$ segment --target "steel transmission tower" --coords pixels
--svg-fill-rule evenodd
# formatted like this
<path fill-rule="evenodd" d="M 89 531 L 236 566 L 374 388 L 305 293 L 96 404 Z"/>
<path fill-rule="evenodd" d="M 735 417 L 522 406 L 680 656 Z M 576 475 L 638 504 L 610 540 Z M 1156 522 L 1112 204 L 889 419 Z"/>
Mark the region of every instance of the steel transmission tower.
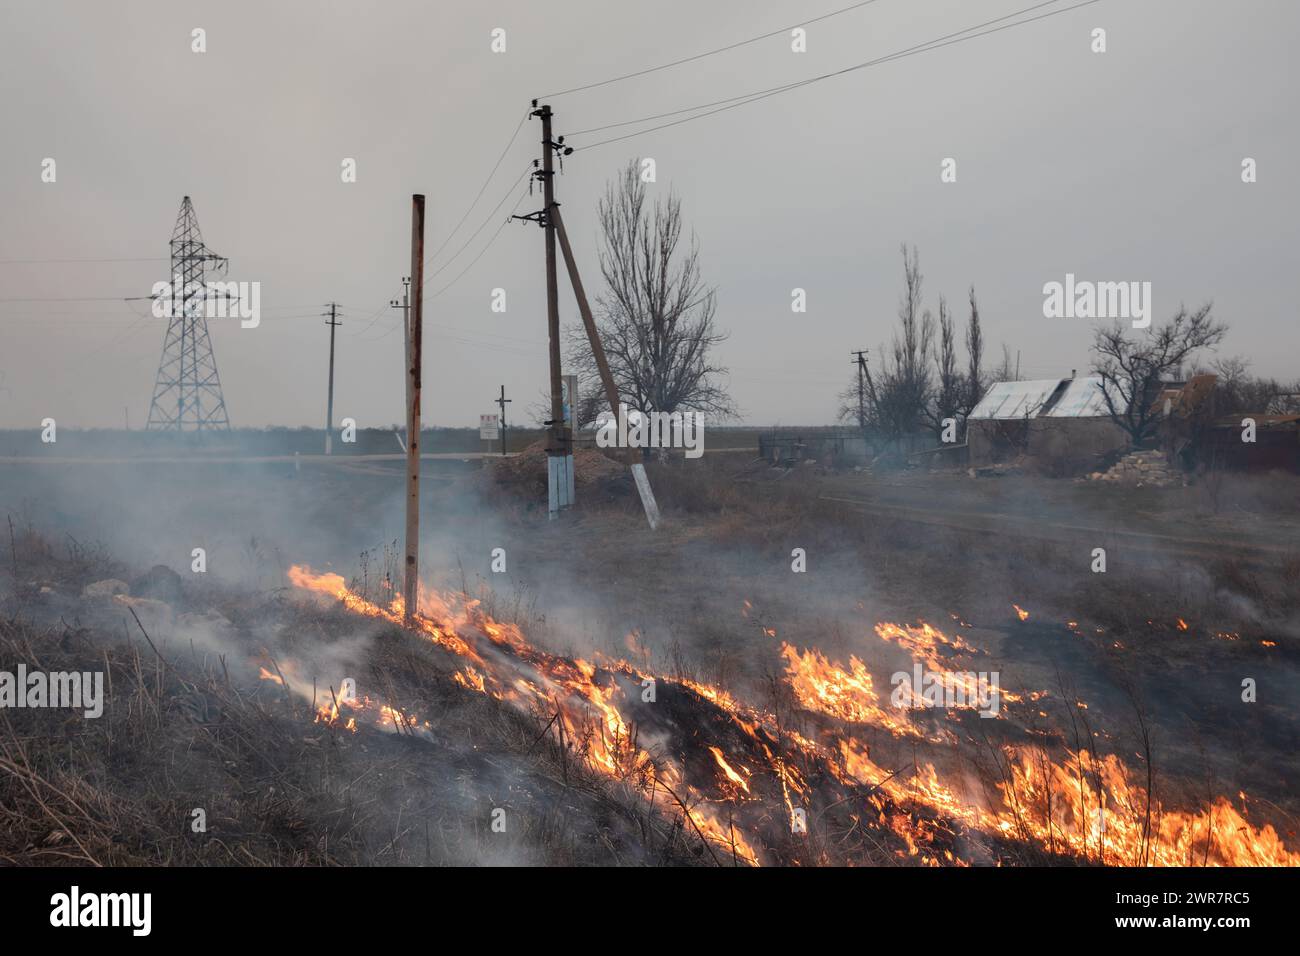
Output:
<path fill-rule="evenodd" d="M 209 336 L 205 312 L 208 296 L 205 283 L 208 272 L 225 273 L 229 261 L 215 254 L 204 245 L 190 196 L 184 196 L 171 239 L 170 315 L 147 424 L 149 430 L 229 430 L 229 421 Z"/>

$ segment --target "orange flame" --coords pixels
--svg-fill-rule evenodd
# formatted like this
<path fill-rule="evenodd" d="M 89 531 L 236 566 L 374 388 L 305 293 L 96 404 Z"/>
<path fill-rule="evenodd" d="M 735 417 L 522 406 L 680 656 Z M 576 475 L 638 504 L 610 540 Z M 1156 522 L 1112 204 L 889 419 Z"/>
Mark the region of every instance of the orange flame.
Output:
<path fill-rule="evenodd" d="M 829 750 L 710 684 L 648 676 L 624 661 L 600 668 L 588 661 L 552 656 L 532 646 L 515 624 L 492 621 L 473 600 L 423 590 L 412 630 L 461 659 L 453 679 L 468 691 L 490 695 L 557 724 L 567 749 L 595 772 L 617 780 L 644 779 L 652 808 L 684 815 L 714 856 L 756 865 L 762 859 L 753 833 L 741 833 L 732 815 L 757 801 L 753 788 L 761 775 L 778 782 L 786 819 L 795 818 L 795 800 L 806 806 L 815 799 L 805 778 L 785 756 L 790 752 L 801 765 L 825 767 L 840 782 L 867 788 L 863 806 L 870 819 L 899 836 L 902 858 L 924 865 L 964 865 L 952 827 L 973 827 L 991 836 L 1031 844 L 1046 853 L 1116 865 L 1300 865 L 1300 854 L 1288 850 L 1271 825 L 1258 826 L 1247 820 L 1244 795 L 1239 808 L 1222 796 L 1200 811 L 1166 808 L 1131 779 L 1128 767 L 1115 756 L 1068 750 L 1057 757 L 1034 745 L 1003 745 L 1004 779 L 988 791 L 938 761 L 909 760 L 906 768 L 879 766 L 854 737 L 864 725 L 882 729 L 914 750 L 923 734 L 881 707 L 867 665 L 852 655 L 845 669 L 818 652 L 781 644 L 787 680 L 801 706 L 831 722 L 824 732 L 833 743 Z M 746 742 L 746 751 L 771 764 L 758 776 L 714 745 L 706 744 L 719 771 L 711 798 L 687 780 L 686 767 L 674 757 L 651 754 L 639 746 L 631 714 L 639 686 L 657 680 L 711 702 Z M 948 637 L 925 623 L 914 627 L 880 623 L 876 635 L 935 666 L 954 655 L 980 653 L 959 636 Z M 355 732 L 358 720 L 399 732 L 417 732 L 429 725 L 398 709 L 365 699 L 327 702 L 316 719 Z M 352 613 L 402 624 L 400 598 L 384 608 L 349 591 L 341 577 L 293 567 L 288 574 L 296 586 L 336 598 Z M 718 805 L 730 808 L 719 818 Z"/>

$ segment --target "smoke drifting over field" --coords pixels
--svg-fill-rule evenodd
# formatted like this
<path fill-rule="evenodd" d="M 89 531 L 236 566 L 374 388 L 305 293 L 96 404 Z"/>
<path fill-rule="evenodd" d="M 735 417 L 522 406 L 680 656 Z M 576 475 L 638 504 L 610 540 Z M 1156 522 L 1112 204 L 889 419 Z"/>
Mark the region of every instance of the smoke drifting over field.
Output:
<path fill-rule="evenodd" d="M 51 540 L 53 555 L 103 556 L 133 589 L 130 597 L 87 600 L 59 580 L 27 612 L 54 625 L 60 616 L 126 634 L 147 656 L 128 607 L 162 653 L 212 676 L 221 672 L 283 719 L 362 743 L 380 733 L 396 760 L 452 762 L 460 788 L 435 787 L 440 807 L 487 822 L 511 793 L 528 830 L 500 843 L 457 843 L 443 860 L 554 862 L 551 811 L 570 774 L 592 774 L 615 802 L 657 791 L 664 806 L 654 826 L 686 829 L 657 847 L 750 863 L 850 861 L 789 824 L 837 801 L 866 811 L 858 823 L 881 844 L 857 843 L 858 862 L 899 859 L 940 864 L 1043 861 L 1059 854 L 1108 862 L 1173 861 L 1183 852 L 1242 862 L 1286 860 L 1291 849 L 1266 827 L 1284 819 L 1250 810 L 1255 796 L 1287 807 L 1273 764 L 1242 757 L 1239 742 L 1249 738 L 1287 762 L 1296 742 L 1295 612 L 1280 574 L 1185 542 L 1138 552 L 1130 546 L 1135 513 L 1050 483 L 1014 478 L 1004 484 L 880 483 L 867 498 L 846 477 L 707 459 L 652 468 L 668 524 L 656 534 L 645 529 L 629 481 L 615 472 L 580 517 L 551 524 L 511 468 L 485 462 L 429 462 L 425 476 L 422 574 L 430 599 L 426 631 L 403 632 L 391 611 L 402 512 L 399 465 L 373 461 L 5 464 L 1 508 Z M 894 675 L 918 668 L 952 687 L 978 673 L 997 673 L 1003 698 L 994 720 L 969 709 L 896 709 Z M 174 570 L 182 593 L 167 603 L 143 596 L 134 585 L 156 563 Z M 619 861 L 655 862 L 655 853 L 623 833 Z M 1242 712 L 1240 678 L 1256 675 L 1267 699 Z M 19 590 L 42 584 L 39 566 L 20 556 Z M 1104 807 L 1111 837 L 1091 833 L 1079 820 Z M 1237 846 L 1214 821 L 1238 819 L 1252 836 Z M 937 494 L 952 502 L 920 522 L 910 511 Z M 1027 797 L 1044 789 L 1063 800 L 1055 818 Z M 1093 544 L 1113 555 L 1104 576 L 1088 569 Z M 487 747 L 475 723 L 489 727 L 501 758 L 482 763 Z M 371 822 L 395 826 L 401 797 Z M 1247 483 L 1242 498 L 1267 501 L 1269 489 Z M 191 571 L 192 549 L 204 548 L 207 571 Z M 991 514 L 1005 525 L 993 532 L 972 523 Z M 1160 808 L 1154 824 L 1138 823 L 1148 802 Z M 656 682 L 657 700 L 642 700 L 646 678 Z M 1154 792 L 1144 782 L 1148 763 L 1157 770 Z M 504 571 L 492 570 L 494 549 L 503 550 Z"/>

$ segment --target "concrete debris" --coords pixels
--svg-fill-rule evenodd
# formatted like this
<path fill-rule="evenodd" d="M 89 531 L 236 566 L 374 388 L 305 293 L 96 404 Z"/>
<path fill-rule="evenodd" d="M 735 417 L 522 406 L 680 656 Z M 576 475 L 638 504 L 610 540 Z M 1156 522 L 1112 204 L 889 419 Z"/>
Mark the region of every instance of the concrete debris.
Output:
<path fill-rule="evenodd" d="M 111 597 L 121 594 L 130 594 L 130 589 L 126 582 L 119 579 L 110 578 L 98 581 L 85 586 L 81 592 L 81 596 L 87 598 Z"/>
<path fill-rule="evenodd" d="M 173 608 L 167 603 L 153 599 L 133 597 L 120 594 L 111 599 L 125 608 L 133 609 L 141 624 L 150 635 L 155 638 L 160 634 L 171 629 L 174 621 Z"/>
<path fill-rule="evenodd" d="M 972 478 L 1000 477 L 1010 475 L 1020 475 L 1025 472 L 1024 457 L 1020 456 L 1015 461 L 1001 462 L 980 466 L 968 468 L 966 474 Z"/>
<path fill-rule="evenodd" d="M 1164 454 L 1158 450 L 1138 450 L 1126 454 L 1105 472 L 1093 472 L 1087 476 L 1087 480 L 1133 484 L 1137 486 L 1168 487 L 1182 486 L 1186 483 L 1181 472 L 1169 464 Z"/>

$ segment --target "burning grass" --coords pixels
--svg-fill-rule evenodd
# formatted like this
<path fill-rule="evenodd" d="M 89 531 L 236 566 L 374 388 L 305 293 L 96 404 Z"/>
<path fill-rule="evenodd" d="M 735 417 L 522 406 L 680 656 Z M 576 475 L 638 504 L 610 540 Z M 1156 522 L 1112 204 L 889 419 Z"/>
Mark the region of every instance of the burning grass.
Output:
<path fill-rule="evenodd" d="M 374 586 L 295 566 L 287 594 L 208 596 L 240 635 L 236 659 L 122 630 L 123 608 L 63 602 L 58 559 L 49 553 L 46 593 L 19 579 L 0 634 L 0 664 L 105 670 L 111 698 L 102 721 L 73 720 L 52 711 L 0 715 L 0 859 L 15 862 L 353 864 L 482 863 L 1010 865 L 1031 863 L 1297 865 L 1292 833 L 1275 830 L 1286 814 L 1229 786 L 1198 794 L 1156 781 L 1149 739 L 1133 754 L 1123 729 L 1091 724 L 1087 704 L 1064 687 L 1016 689 L 997 719 L 895 708 L 882 690 L 881 656 L 914 661 L 954 679 L 987 655 L 960 617 L 953 629 L 866 619 L 849 654 L 801 641 L 748 605 L 739 612 L 773 666 L 767 682 L 706 680 L 683 665 L 661 672 L 638 634 L 625 642 L 633 660 L 552 653 L 462 591 L 425 591 L 412 628 L 382 575 Z M 1006 629 L 1045 635 L 1039 602 L 1002 602 Z M 1108 648 L 1114 639 L 1072 622 L 1050 633 L 1068 648 Z M 1173 614 L 1167 629 L 1191 641 L 1201 629 L 1194 617 Z M 208 812 L 207 834 L 189 829 L 194 807 Z M 493 810 L 505 809 L 506 834 L 492 831 Z M 355 676 L 357 693 L 344 692 L 343 676 Z"/>
<path fill-rule="evenodd" d="M 0 709 L 0 862 L 19 865 L 266 865 L 689 864 L 701 862 L 701 847 L 576 768 L 539 739 L 537 724 L 526 714 L 455 682 L 456 671 L 432 648 L 387 625 L 359 637 L 352 613 L 268 595 L 228 594 L 219 609 L 234 626 L 228 645 L 219 649 L 188 641 L 184 624 L 144 632 L 121 603 L 80 600 L 81 570 L 51 557 L 42 567 L 43 592 L 24 587 L 0 607 L 0 669 L 103 671 L 106 701 L 102 718 L 86 720 L 78 710 Z M 338 698 L 344 672 L 371 691 L 347 702 Z M 505 833 L 492 832 L 493 810 L 504 810 Z M 206 832 L 195 832 L 195 809 L 202 810 Z M 22 567 L 36 567 L 30 553 L 22 550 Z M 278 641 L 274 652 L 264 642 L 269 633 Z"/>
<path fill-rule="evenodd" d="M 1246 809 L 1221 796 L 1205 809 L 1184 811 L 1165 807 L 1114 754 L 1098 754 L 1091 735 L 1083 749 L 1017 745 L 984 738 L 996 776 L 939 770 L 961 763 L 951 751 L 924 765 L 916 756 L 893 771 L 872 759 L 870 740 L 882 741 L 885 752 L 921 732 L 883 707 L 866 666 L 854 658 L 846 672 L 819 653 L 782 645 L 788 685 L 800 710 L 818 715 L 816 733 L 807 737 L 771 713 L 741 704 L 723 689 L 656 676 L 623 661 L 594 663 L 551 655 L 532 646 L 516 625 L 491 620 L 473 599 L 424 591 L 414 631 L 466 663 L 462 686 L 512 706 L 544 723 L 567 759 L 645 798 L 648 809 L 679 815 L 715 861 L 752 864 L 915 861 L 926 864 L 1014 863 L 1040 858 L 1129 865 L 1297 865 L 1300 855 L 1289 851 L 1271 825 L 1249 822 Z M 973 651 L 971 644 L 923 623 L 914 627 L 880 624 L 876 635 L 933 664 L 942 655 Z M 396 599 L 387 608 L 356 596 L 338 575 L 293 568 L 290 576 L 296 586 L 337 599 L 353 613 L 398 622 L 404 610 Z M 946 743 L 960 732 L 950 727 L 926 743 Z M 839 835 L 834 851 L 825 831 Z"/>

